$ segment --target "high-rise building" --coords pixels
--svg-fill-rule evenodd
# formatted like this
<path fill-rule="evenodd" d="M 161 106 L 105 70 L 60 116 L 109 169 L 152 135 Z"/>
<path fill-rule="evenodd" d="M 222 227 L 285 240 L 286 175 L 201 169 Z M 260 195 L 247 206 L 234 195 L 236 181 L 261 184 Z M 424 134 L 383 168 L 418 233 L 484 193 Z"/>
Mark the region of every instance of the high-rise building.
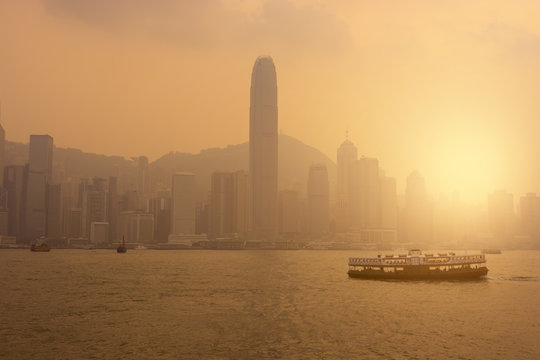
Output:
<path fill-rule="evenodd" d="M 82 214 L 83 212 L 81 208 L 72 208 L 71 210 L 70 208 L 69 225 L 69 230 L 68 235 L 73 238 L 78 238 L 83 236 L 83 230 L 82 228 L 83 218 Z"/>
<path fill-rule="evenodd" d="M 126 242 L 145 243 L 154 243 L 154 218 L 153 214 L 134 211 L 127 211 L 119 213 L 119 232 Z"/>
<path fill-rule="evenodd" d="M 12 165 L 4 168 L 4 175 L 3 177 L 4 187 L 7 197 L 8 221 L 8 235 L 17 237 L 17 242 L 21 242 L 22 226 L 25 212 L 24 207 L 25 188 L 27 181 L 26 179 L 28 170 L 27 166 Z"/>
<path fill-rule="evenodd" d="M 277 83 L 275 66 L 271 57 L 258 57 L 255 63 L 252 72 L 250 96 L 250 159 L 251 226 L 252 236 L 256 238 L 271 239 L 276 238 L 278 227 L 278 208 L 277 204 L 278 180 L 278 118 L 277 95 Z"/>
<path fill-rule="evenodd" d="M 47 238 L 57 239 L 63 235 L 62 222 L 62 209 L 61 188 L 61 184 L 53 184 L 48 186 L 47 216 Z"/>
<path fill-rule="evenodd" d="M 488 195 L 488 218 L 490 230 L 497 237 L 506 237 L 513 234 L 514 212 L 514 204 L 513 195 L 503 190 L 499 190 Z"/>
<path fill-rule="evenodd" d="M 298 234 L 301 229 L 300 218 L 301 220 L 302 211 L 298 191 L 294 190 L 281 190 L 279 193 L 279 230 L 280 234 L 289 235 Z"/>
<path fill-rule="evenodd" d="M 248 215 L 248 175 L 243 171 L 235 172 L 213 172 L 211 180 L 211 186 L 209 210 L 210 210 L 210 218 L 208 234 L 210 238 L 214 238 L 235 235 L 242 237 L 245 235 L 247 229 Z"/>
<path fill-rule="evenodd" d="M 381 176 L 379 188 L 380 188 L 380 228 L 385 229 L 397 229 L 397 222 L 398 206 L 397 201 L 396 180 L 393 178 L 385 176 Z"/>
<path fill-rule="evenodd" d="M 521 229 L 523 234 L 527 235 L 531 238 L 535 240 L 538 245 L 540 245 L 540 197 L 533 193 L 526 194 L 528 195 L 520 197 L 520 213 Z"/>
<path fill-rule="evenodd" d="M 336 232 L 345 232 L 350 228 L 351 214 L 351 208 L 353 204 L 351 185 L 352 187 L 351 178 L 352 170 L 357 160 L 357 148 L 352 142 L 346 139 L 337 150 L 337 178 L 336 201 L 335 215 L 336 227 Z"/>
<path fill-rule="evenodd" d="M 110 242 L 109 235 L 109 222 L 91 222 L 90 227 L 90 235 L 89 239 L 91 244 L 105 244 Z"/>
<path fill-rule="evenodd" d="M 170 231 L 170 225 L 171 217 L 170 213 L 171 201 L 171 194 L 170 190 L 162 190 L 157 192 L 156 197 L 150 199 L 149 204 L 149 213 L 153 214 L 155 223 L 154 230 L 154 238 L 156 242 L 161 243 L 167 242 Z"/>
<path fill-rule="evenodd" d="M 309 232 L 312 234 L 319 235 L 328 233 L 329 229 L 329 183 L 326 165 L 322 164 L 314 164 L 309 168 L 308 187 L 308 200 L 309 222 Z"/>
<path fill-rule="evenodd" d="M 80 188 L 80 193 L 82 213 L 83 220 L 82 224 L 83 236 L 89 238 L 91 229 L 91 222 L 106 222 L 107 218 L 107 204 L 106 179 L 95 177 L 90 185 L 87 181 L 82 181 Z"/>
<path fill-rule="evenodd" d="M 26 188 L 25 211 L 23 230 L 23 237 L 25 241 L 30 242 L 41 236 L 45 236 L 47 231 L 47 196 L 48 186 L 52 180 L 53 138 L 48 135 L 31 135 L 29 149 L 29 162 Z"/>
<path fill-rule="evenodd" d="M 137 161 L 137 192 L 139 199 L 139 208 L 146 212 L 147 208 L 146 203 L 149 197 L 150 191 L 150 182 L 148 166 L 148 158 L 145 156 L 140 156 Z"/>
<path fill-rule="evenodd" d="M 410 242 L 425 242 L 432 241 L 433 229 L 433 222 L 432 209 L 426 191 L 424 179 L 420 173 L 415 170 L 407 178 L 405 212 L 404 216 L 405 218 L 405 236 L 402 240 Z"/>
<path fill-rule="evenodd" d="M 109 234 L 108 238 L 111 242 L 115 242 L 120 240 L 117 236 L 118 219 L 119 211 L 118 185 L 117 177 L 111 175 L 108 182 L 108 192 L 107 207 L 108 205 L 107 213 L 107 217 L 109 225 Z"/>
<path fill-rule="evenodd" d="M 0 188 L 2 187 L 3 183 L 3 178 L 5 163 L 5 132 L 1 124 L 0 125 Z"/>
<path fill-rule="evenodd" d="M 193 173 L 176 173 L 172 178 L 172 191 L 171 214 L 171 234 L 176 235 L 191 235 L 195 234 L 195 177 Z"/>
<path fill-rule="evenodd" d="M 374 158 L 362 157 L 353 164 L 351 175 L 351 197 L 352 201 L 351 210 L 351 222 L 354 228 L 361 229 L 372 229 L 380 227 L 379 167 L 378 160 Z"/>

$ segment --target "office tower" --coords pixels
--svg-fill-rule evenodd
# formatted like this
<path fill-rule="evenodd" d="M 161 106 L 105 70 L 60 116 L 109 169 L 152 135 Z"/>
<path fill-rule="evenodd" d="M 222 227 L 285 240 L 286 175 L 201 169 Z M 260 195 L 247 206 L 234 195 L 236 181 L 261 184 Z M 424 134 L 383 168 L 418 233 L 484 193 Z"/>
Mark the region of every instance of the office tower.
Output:
<path fill-rule="evenodd" d="M 319 235 L 328 233 L 329 227 L 329 186 L 328 175 L 326 167 L 324 164 L 314 164 L 309 168 L 308 187 L 308 200 L 309 222 L 309 232 L 312 234 Z"/>
<path fill-rule="evenodd" d="M 7 210 L 0 210 L 0 243 L 2 240 L 2 238 L 8 236 L 9 226 L 9 222 L 8 224 L 9 219 L 9 215 Z"/>
<path fill-rule="evenodd" d="M 157 192 L 157 196 L 149 200 L 149 213 L 153 214 L 154 218 L 154 238 L 156 242 L 161 243 L 167 242 L 170 231 L 170 225 L 171 217 L 170 213 L 171 201 L 171 194 L 170 190 L 161 190 Z"/>
<path fill-rule="evenodd" d="M 209 230 L 210 215 L 210 207 L 208 202 L 198 202 L 196 205 L 196 219 L 195 232 L 197 235 L 208 234 Z"/>
<path fill-rule="evenodd" d="M 511 235 L 513 231 L 514 213 L 514 206 L 513 195 L 503 190 L 499 190 L 488 195 L 488 219 L 490 231 L 497 237 L 505 237 Z"/>
<path fill-rule="evenodd" d="M 218 237 L 231 236 L 234 234 L 243 238 L 247 230 L 248 214 L 248 196 L 249 192 L 248 185 L 248 175 L 243 171 L 235 172 L 213 172 L 211 179 L 211 187 L 209 209 L 210 213 L 208 235 L 213 239 Z"/>
<path fill-rule="evenodd" d="M 352 195 L 355 191 L 351 191 L 351 179 L 352 169 L 357 160 L 357 148 L 352 142 L 346 139 L 337 150 L 337 178 L 336 201 L 336 232 L 345 232 L 349 229 L 351 220 L 351 208 L 353 204 Z"/>
<path fill-rule="evenodd" d="M 351 169 L 351 190 L 351 225 L 357 229 L 372 229 L 379 228 L 380 221 L 379 174 L 379 169 L 378 160 L 374 158 L 361 157 L 353 165 Z"/>
<path fill-rule="evenodd" d="M 233 208 L 235 216 L 235 232 L 242 238 L 246 237 L 249 229 L 250 215 L 250 206 L 249 197 L 250 193 L 249 189 L 250 183 L 249 175 L 244 171 L 240 170 L 233 173 L 233 177 L 234 181 L 233 185 L 234 189 L 234 203 Z"/>
<path fill-rule="evenodd" d="M 122 194 L 119 198 L 119 211 L 142 211 L 142 208 L 140 206 L 139 197 L 137 191 L 133 190 L 129 190 Z"/>
<path fill-rule="evenodd" d="M 523 234 L 528 236 L 532 239 L 536 240 L 536 243 L 539 244 L 540 238 L 540 197 L 533 193 L 530 193 L 520 198 L 520 215 L 521 229 Z"/>
<path fill-rule="evenodd" d="M 425 242 L 432 241 L 432 209 L 426 191 L 424 178 L 422 176 L 418 171 L 413 171 L 407 178 L 405 213 L 405 240 L 409 242 Z"/>
<path fill-rule="evenodd" d="M 110 242 L 109 237 L 109 222 L 91 222 L 90 227 L 90 235 L 89 239 L 91 244 L 105 244 Z"/>
<path fill-rule="evenodd" d="M 47 194 L 48 186 L 51 182 L 52 176 L 53 138 L 48 135 L 31 135 L 30 138 L 28 171 L 26 188 L 25 207 L 25 212 L 23 230 L 23 239 L 28 242 L 32 242 L 37 238 L 46 235 L 47 227 Z"/>
<path fill-rule="evenodd" d="M 154 218 L 153 214 L 147 213 L 141 213 L 139 214 L 134 214 L 131 218 L 130 226 L 134 235 L 134 242 L 141 243 L 155 243 L 154 232 Z"/>
<path fill-rule="evenodd" d="M 117 235 L 118 218 L 119 210 L 118 184 L 117 177 L 111 176 L 108 181 L 107 216 L 108 221 L 109 225 L 109 233 L 108 238 L 111 242 L 115 242 L 120 240 Z"/>
<path fill-rule="evenodd" d="M 81 181 L 80 192 L 82 215 L 82 236 L 90 238 L 91 222 L 106 222 L 107 216 L 107 204 L 106 179 L 95 177 L 90 185 L 86 180 Z"/>
<path fill-rule="evenodd" d="M 53 150 L 53 138 L 48 135 L 30 135 L 29 156 L 29 171 L 36 173 L 44 173 L 49 184 L 52 183 L 52 172 Z"/>
<path fill-rule="evenodd" d="M 148 199 L 150 192 L 150 185 L 148 165 L 148 158 L 144 156 L 140 156 L 137 161 L 137 191 L 139 199 L 139 208 L 146 212 L 146 203 Z"/>
<path fill-rule="evenodd" d="M 0 125 L 0 189 L 3 185 L 3 178 L 5 163 L 5 132 L 1 124 Z"/>
<path fill-rule="evenodd" d="M 397 202 L 396 179 L 382 175 L 379 180 L 380 182 L 379 189 L 380 187 L 380 228 L 385 229 L 397 229 L 397 216 L 398 206 Z"/>
<path fill-rule="evenodd" d="M 271 57 L 258 57 L 254 65 L 251 79 L 250 102 L 250 172 L 251 184 L 250 188 L 251 196 L 251 228 L 253 238 L 274 239 L 277 234 L 278 223 L 277 204 L 278 156 L 278 130 L 277 84 L 275 67 Z"/>
<path fill-rule="evenodd" d="M 191 173 L 176 173 L 172 178 L 172 192 L 171 215 L 171 234 L 176 235 L 190 235 L 195 234 L 195 176 Z"/>
<path fill-rule="evenodd" d="M 279 193 L 279 200 L 278 204 L 279 208 L 278 212 L 279 216 L 279 230 L 280 234 L 289 235 L 299 234 L 300 230 L 300 222 L 302 211 L 298 191 L 294 190 L 281 190 Z"/>
<path fill-rule="evenodd" d="M 83 230 L 82 228 L 83 218 L 82 214 L 83 212 L 81 208 L 72 208 L 70 211 L 69 227 L 69 231 L 68 233 L 70 237 L 75 238 L 79 238 L 83 236 Z"/>
<path fill-rule="evenodd" d="M 56 184 L 52 185 L 48 185 L 47 217 L 47 238 L 57 239 L 63 235 L 62 226 L 62 209 L 61 188 L 61 184 Z"/>
<path fill-rule="evenodd" d="M 25 213 L 24 208 L 25 187 L 28 168 L 27 166 L 12 165 L 4 168 L 3 182 L 7 197 L 8 221 L 8 235 L 17 237 L 17 242 L 21 242 L 23 218 Z"/>

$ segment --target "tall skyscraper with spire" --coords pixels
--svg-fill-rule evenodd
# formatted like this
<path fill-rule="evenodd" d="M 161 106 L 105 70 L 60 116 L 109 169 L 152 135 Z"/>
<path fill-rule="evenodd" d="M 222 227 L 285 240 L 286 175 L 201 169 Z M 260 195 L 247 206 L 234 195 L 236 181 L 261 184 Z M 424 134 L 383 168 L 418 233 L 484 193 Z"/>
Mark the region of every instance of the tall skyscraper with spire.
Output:
<path fill-rule="evenodd" d="M 278 224 L 278 201 L 277 197 L 278 171 L 278 119 L 276 70 L 272 58 L 268 56 L 262 56 L 257 58 L 252 71 L 250 98 L 250 172 L 251 186 L 250 190 L 251 196 L 251 231 L 252 237 L 262 239 L 272 239 L 277 236 Z"/>

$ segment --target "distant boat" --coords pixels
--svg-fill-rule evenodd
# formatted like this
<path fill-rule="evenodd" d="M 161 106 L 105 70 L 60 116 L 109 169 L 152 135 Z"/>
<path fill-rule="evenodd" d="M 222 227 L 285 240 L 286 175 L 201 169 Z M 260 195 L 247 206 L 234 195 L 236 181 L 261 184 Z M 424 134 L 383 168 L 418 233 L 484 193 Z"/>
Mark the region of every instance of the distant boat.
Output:
<path fill-rule="evenodd" d="M 481 250 L 482 254 L 502 254 L 502 251 L 499 249 L 483 249 Z"/>
<path fill-rule="evenodd" d="M 45 243 L 41 243 L 40 245 L 34 244 L 33 243 L 30 249 L 33 252 L 48 252 L 50 251 L 50 247 Z"/>
<path fill-rule="evenodd" d="M 125 245 L 125 241 L 124 236 L 122 242 L 117 248 L 117 253 L 126 253 L 127 251 L 127 249 Z"/>
<path fill-rule="evenodd" d="M 135 250 L 145 250 L 148 248 L 142 245 L 137 245 L 135 248 Z"/>

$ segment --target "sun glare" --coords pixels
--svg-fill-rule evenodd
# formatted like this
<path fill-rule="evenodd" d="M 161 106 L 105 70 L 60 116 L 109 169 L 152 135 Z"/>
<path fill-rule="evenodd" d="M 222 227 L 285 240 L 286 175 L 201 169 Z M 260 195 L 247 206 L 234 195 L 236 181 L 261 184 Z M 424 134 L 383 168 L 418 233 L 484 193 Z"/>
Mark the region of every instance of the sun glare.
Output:
<path fill-rule="evenodd" d="M 488 139 L 476 136 L 466 135 L 450 138 L 445 142 L 440 144 L 439 152 L 432 155 L 438 159 L 435 163 L 439 169 L 434 172 L 437 174 L 440 187 L 443 191 L 459 193 L 461 199 L 468 201 L 475 201 L 483 199 L 486 193 L 490 191 L 494 187 L 497 172 L 496 165 L 496 151 Z"/>

